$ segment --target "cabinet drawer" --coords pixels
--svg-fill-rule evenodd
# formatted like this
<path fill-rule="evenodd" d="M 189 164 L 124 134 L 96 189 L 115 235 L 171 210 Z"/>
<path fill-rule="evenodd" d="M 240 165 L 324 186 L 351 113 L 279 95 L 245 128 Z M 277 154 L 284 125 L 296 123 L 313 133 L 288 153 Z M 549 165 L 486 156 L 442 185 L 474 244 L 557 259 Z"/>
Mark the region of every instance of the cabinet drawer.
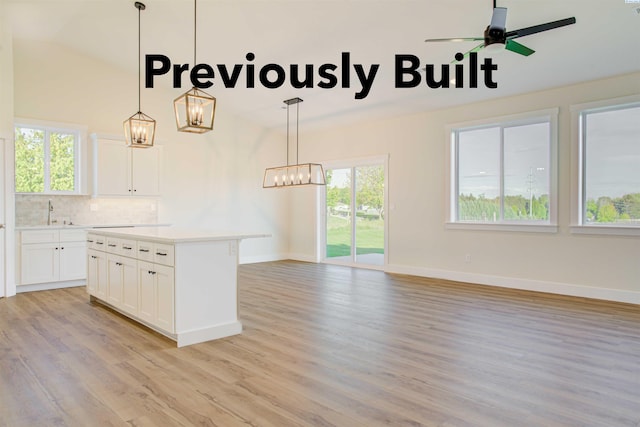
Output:
<path fill-rule="evenodd" d="M 137 257 L 137 243 L 135 240 L 125 239 L 120 239 L 120 243 L 119 250 L 121 255 L 134 258 Z"/>
<path fill-rule="evenodd" d="M 137 241 L 137 259 L 146 261 L 153 262 L 154 258 L 154 244 L 150 242 L 142 241 Z"/>
<path fill-rule="evenodd" d="M 174 246 L 172 245 L 156 243 L 154 246 L 154 262 L 160 264 L 170 266 L 174 266 Z"/>
<path fill-rule="evenodd" d="M 59 235 L 59 242 L 80 242 L 85 241 L 86 237 L 86 229 L 74 229 L 72 230 L 60 230 Z"/>
<path fill-rule="evenodd" d="M 105 240 L 104 236 L 102 236 L 90 233 L 87 233 L 87 239 L 86 237 L 87 247 L 88 249 L 92 249 L 104 251 L 105 249 Z"/>
<path fill-rule="evenodd" d="M 22 244 L 43 243 L 59 242 L 59 230 L 31 230 L 29 231 L 22 231 L 21 234 Z"/>
<path fill-rule="evenodd" d="M 120 254 L 120 250 L 121 244 L 122 244 L 121 239 L 109 237 L 106 240 L 106 248 L 105 250 L 109 253 L 116 254 Z"/>

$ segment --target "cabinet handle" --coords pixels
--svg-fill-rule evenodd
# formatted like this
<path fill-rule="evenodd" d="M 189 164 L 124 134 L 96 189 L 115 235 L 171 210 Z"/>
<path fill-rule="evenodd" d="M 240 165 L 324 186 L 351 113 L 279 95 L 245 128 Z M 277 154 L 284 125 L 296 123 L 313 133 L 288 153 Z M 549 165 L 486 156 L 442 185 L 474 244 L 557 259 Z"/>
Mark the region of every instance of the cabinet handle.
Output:
<path fill-rule="evenodd" d="M 93 259 L 97 259 L 97 257 L 92 255 L 91 258 Z"/>
<path fill-rule="evenodd" d="M 87 240 L 88 243 L 92 243 L 95 241 L 91 240 Z"/>
<path fill-rule="evenodd" d="M 147 253 L 151 250 L 148 249 L 139 249 L 139 252 Z"/>
<path fill-rule="evenodd" d="M 148 274 L 154 275 L 157 273 L 154 271 L 148 271 Z"/>
<path fill-rule="evenodd" d="M 131 192 L 133 190 L 130 189 L 127 191 Z"/>
<path fill-rule="evenodd" d="M 127 250 L 131 250 L 132 248 L 133 247 L 123 246 L 123 249 Z"/>
<path fill-rule="evenodd" d="M 156 255 L 163 256 L 167 256 L 167 253 L 156 252 Z"/>
<path fill-rule="evenodd" d="M 116 262 L 116 266 L 122 266 L 123 264 L 119 262 Z"/>
<path fill-rule="evenodd" d="M 118 245 L 114 244 L 108 244 L 109 247 L 115 247 Z"/>
<path fill-rule="evenodd" d="M 55 246 L 55 250 L 58 250 L 60 248 L 56 247 Z"/>
<path fill-rule="evenodd" d="M 61 250 L 64 250 L 64 247 L 61 247 Z"/>
<path fill-rule="evenodd" d="M 101 245 L 105 244 L 103 243 L 105 242 L 98 242 L 100 241 L 96 242 L 96 244 Z"/>

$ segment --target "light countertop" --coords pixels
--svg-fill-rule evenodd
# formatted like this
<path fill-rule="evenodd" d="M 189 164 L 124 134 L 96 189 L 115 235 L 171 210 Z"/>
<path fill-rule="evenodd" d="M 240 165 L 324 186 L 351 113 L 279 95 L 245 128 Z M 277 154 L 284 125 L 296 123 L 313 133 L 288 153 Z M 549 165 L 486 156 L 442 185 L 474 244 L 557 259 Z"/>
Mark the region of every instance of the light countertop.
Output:
<path fill-rule="evenodd" d="M 15 231 L 40 230 L 50 230 L 73 229 L 98 229 L 102 228 L 133 227 L 163 227 L 171 225 L 169 224 L 130 224 L 113 223 L 109 224 L 71 224 L 73 225 L 65 224 L 39 225 L 27 226 L 16 226 Z"/>
<path fill-rule="evenodd" d="M 193 242 L 236 240 L 255 238 L 271 237 L 271 235 L 266 233 L 251 233 L 239 232 L 219 231 L 193 228 L 173 227 L 152 227 L 111 228 L 91 229 L 91 233 L 116 237 L 139 239 L 168 243 Z"/>

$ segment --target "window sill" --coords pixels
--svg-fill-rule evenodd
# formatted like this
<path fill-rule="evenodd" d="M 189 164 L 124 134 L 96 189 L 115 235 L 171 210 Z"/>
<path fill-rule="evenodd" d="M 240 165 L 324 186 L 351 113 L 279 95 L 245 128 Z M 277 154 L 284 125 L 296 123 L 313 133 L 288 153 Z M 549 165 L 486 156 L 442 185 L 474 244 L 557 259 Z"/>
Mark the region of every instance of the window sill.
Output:
<path fill-rule="evenodd" d="M 605 225 L 604 225 L 571 225 L 570 230 L 572 234 L 606 235 L 629 236 L 640 236 L 640 227 L 634 226 Z"/>
<path fill-rule="evenodd" d="M 525 224 L 505 223 L 485 223 L 463 222 L 448 222 L 444 224 L 446 229 L 472 230 L 487 231 L 527 232 L 540 233 L 557 233 L 558 229 L 558 225 L 546 224 L 539 224 L 529 223 Z"/>

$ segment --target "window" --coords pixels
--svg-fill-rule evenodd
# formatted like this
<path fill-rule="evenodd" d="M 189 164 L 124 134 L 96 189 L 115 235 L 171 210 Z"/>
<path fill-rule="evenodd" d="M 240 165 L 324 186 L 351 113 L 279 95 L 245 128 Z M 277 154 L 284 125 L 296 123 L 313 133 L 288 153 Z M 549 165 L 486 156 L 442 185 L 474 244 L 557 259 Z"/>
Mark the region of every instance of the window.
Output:
<path fill-rule="evenodd" d="M 450 128 L 451 136 L 451 183 L 450 188 L 451 200 L 449 220 L 450 224 L 489 225 L 506 229 L 510 226 L 547 226 L 555 224 L 555 165 L 557 109 L 494 120 L 489 122 L 457 125 Z M 528 231 L 545 231 L 541 229 Z"/>
<path fill-rule="evenodd" d="M 580 212 L 579 221 L 580 225 L 599 226 L 640 227 L 640 101 L 634 103 L 611 105 L 579 109 L 580 195 Z"/>
<path fill-rule="evenodd" d="M 79 193 L 79 151 L 80 131 L 76 129 L 64 129 L 45 126 L 26 124 L 16 124 L 15 129 L 15 184 L 17 193 L 61 193 L 65 194 L 74 193 Z"/>

